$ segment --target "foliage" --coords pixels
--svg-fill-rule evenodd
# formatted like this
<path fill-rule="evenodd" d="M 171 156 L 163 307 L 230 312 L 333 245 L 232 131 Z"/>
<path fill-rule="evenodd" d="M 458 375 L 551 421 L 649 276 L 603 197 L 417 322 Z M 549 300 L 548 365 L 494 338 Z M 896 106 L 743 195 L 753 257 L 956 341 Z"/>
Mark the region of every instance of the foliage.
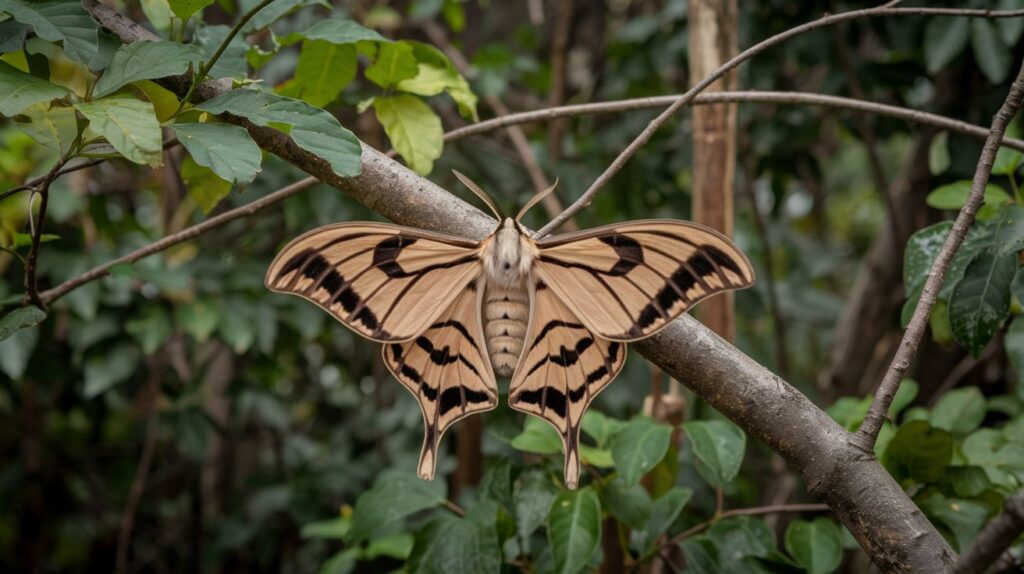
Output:
<path fill-rule="evenodd" d="M 728 516 L 724 511 L 767 505 L 795 479 L 766 448 L 684 390 L 680 421 L 646 416 L 641 393 L 656 375 L 636 355 L 582 421 L 584 478 L 575 492 L 561 485 L 561 441 L 546 423 L 501 409 L 485 416 L 483 476 L 475 485 L 420 482 L 414 472 L 422 429 L 416 403 L 384 374 L 376 346 L 356 337 L 306 302 L 267 294 L 261 282 L 272 253 L 290 238 L 319 225 L 375 215 L 320 185 L 263 214 L 226 225 L 145 259 L 113 266 L 106 277 L 73 290 L 45 310 L 23 304 L 25 270 L 38 203 L 25 191 L 0 198 L 0 454 L 0 570 L 113 571 L 124 509 L 137 504 L 127 553 L 132 569 L 342 573 L 356 570 L 586 572 L 619 553 L 628 565 L 684 561 L 688 571 L 832 572 L 857 545 L 830 514 Z M 479 119 L 478 94 L 539 107 L 564 79 L 569 102 L 674 94 L 686 81 L 686 2 L 628 2 L 607 13 L 579 8 L 566 76 L 560 79 L 548 34 L 511 3 L 418 0 L 349 13 L 336 2 L 278 0 L 259 12 L 229 41 L 233 27 L 256 0 L 140 0 L 114 4 L 158 33 L 160 40 L 123 45 L 99 27 L 77 0 L 0 0 L 0 179 L 0 194 L 42 175 L 59 161 L 114 160 L 53 182 L 40 250 L 39 279 L 47 288 L 230 208 L 253 201 L 305 175 L 263 151 L 230 115 L 288 135 L 302 149 L 325 160 L 339 179 L 359 174 L 361 142 L 392 146 L 410 167 L 456 190 L 449 167 L 475 174 L 505 207 L 529 198 L 532 184 L 499 135 L 445 146 L 442 129 Z M 1024 206 L 1018 187 L 1021 153 L 1002 150 L 981 211 L 947 276 L 929 326 L 948 356 L 1008 357 L 987 381 L 905 380 L 893 403 L 875 454 L 956 549 L 964 550 L 1024 478 L 1024 280 L 1018 263 L 1024 247 Z M 772 346 L 789 344 L 787 379 L 816 400 L 846 430 L 858 429 L 872 398 L 861 394 L 830 400 L 813 383 L 859 263 L 885 220 L 885 202 L 870 178 L 868 151 L 853 118 L 807 107 L 775 108 L 740 108 L 740 170 L 752 202 L 737 197 L 737 237 L 763 276 L 770 265 L 776 281 L 737 295 L 737 344 L 753 358 L 782 372 Z M 860 48 L 854 70 L 869 96 L 928 108 L 944 76 L 976 87 L 950 113 L 971 122 L 989 116 L 1019 55 L 1022 21 L 931 17 L 850 24 L 837 38 Z M 581 226 L 648 217 L 687 217 L 692 170 L 689 134 L 665 128 L 578 219 Z M 952 131 L 928 141 L 930 223 L 911 235 L 903 254 L 904 322 L 909 318 L 956 210 L 966 201 L 977 145 Z M 544 173 L 560 178 L 562 199 L 576 197 L 648 121 L 651 111 L 568 119 L 558 139 L 552 126 L 525 129 Z M 843 91 L 847 83 L 825 30 L 762 54 L 743 70 L 741 84 L 757 89 Z M 763 2 L 740 13 L 743 46 L 821 15 L 809 6 Z M 919 130 L 878 117 L 873 122 L 885 168 L 895 172 Z M 234 88 L 207 102 L 181 97 L 160 80 L 179 75 L 193 88 L 203 79 L 226 79 Z M 424 44 L 419 28 L 427 20 L 452 32 L 452 46 Z M 443 442 L 438 475 L 455 469 L 457 433 Z M 775 295 L 787 330 L 777 331 L 768 306 Z M 448 54 L 463 49 L 470 65 L 464 77 Z M 143 451 L 153 452 L 148 473 L 139 462 Z"/>

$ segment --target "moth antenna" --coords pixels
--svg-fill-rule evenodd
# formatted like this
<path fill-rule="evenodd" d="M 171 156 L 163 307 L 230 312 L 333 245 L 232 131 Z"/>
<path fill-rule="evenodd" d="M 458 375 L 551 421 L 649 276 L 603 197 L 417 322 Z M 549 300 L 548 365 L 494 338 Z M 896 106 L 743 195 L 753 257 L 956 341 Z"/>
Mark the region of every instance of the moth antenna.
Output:
<path fill-rule="evenodd" d="M 558 179 L 556 179 L 554 183 L 549 187 L 533 196 L 521 209 L 514 220 L 518 223 L 522 217 L 533 207 L 539 202 L 547 196 L 552 193 L 558 184 Z"/>
<path fill-rule="evenodd" d="M 499 207 L 487 193 L 483 191 L 481 187 L 457 170 L 453 169 L 452 171 L 456 178 L 472 191 L 476 195 L 488 206 L 499 222 L 504 220 L 505 216 Z"/>

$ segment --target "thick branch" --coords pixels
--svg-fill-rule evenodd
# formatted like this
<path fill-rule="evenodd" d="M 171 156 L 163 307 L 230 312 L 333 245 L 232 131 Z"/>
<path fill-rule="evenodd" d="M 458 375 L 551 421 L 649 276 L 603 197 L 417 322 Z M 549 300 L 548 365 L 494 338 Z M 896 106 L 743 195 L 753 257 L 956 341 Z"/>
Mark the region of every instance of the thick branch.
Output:
<path fill-rule="evenodd" d="M 1003 513 L 991 521 L 977 537 L 971 547 L 953 567 L 948 570 L 949 574 L 980 574 L 986 571 L 1000 556 L 1024 531 L 1024 493 L 1019 493 L 1007 498 L 1003 505 Z"/>
<path fill-rule="evenodd" d="M 1007 125 L 1017 112 L 1024 97 L 1024 64 L 1011 86 L 1006 99 L 994 118 L 978 162 L 967 201 L 959 213 L 947 238 L 929 272 L 921 296 L 895 355 L 876 393 L 865 419 L 856 434 L 856 444 L 866 453 L 870 455 L 893 398 L 904 376 L 916 354 L 947 271 L 973 222 L 983 200 L 984 192 L 989 180 L 994 160 Z"/>

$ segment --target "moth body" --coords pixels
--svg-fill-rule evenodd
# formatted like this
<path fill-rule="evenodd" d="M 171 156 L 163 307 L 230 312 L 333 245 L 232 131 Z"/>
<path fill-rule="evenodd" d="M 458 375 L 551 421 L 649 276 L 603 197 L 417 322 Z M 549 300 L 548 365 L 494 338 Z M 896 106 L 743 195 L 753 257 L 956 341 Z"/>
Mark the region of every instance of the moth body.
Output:
<path fill-rule="evenodd" d="M 507 217 L 483 247 L 481 254 L 486 275 L 483 305 L 483 321 L 487 348 L 495 374 L 501 377 L 511 377 L 522 350 L 528 324 L 530 308 L 526 282 L 536 249 L 518 223 Z"/>

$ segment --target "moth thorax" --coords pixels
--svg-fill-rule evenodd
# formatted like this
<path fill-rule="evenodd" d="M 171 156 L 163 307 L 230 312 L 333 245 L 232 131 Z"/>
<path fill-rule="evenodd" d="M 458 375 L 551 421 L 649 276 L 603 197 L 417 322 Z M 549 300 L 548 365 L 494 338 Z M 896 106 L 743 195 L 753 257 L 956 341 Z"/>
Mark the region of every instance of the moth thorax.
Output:
<path fill-rule="evenodd" d="M 484 299 L 484 310 L 485 332 L 488 350 L 495 374 L 500 377 L 511 377 L 523 348 L 529 313 L 529 304 L 525 281 L 521 279 L 519 283 L 510 287 L 488 283 Z"/>
<path fill-rule="evenodd" d="M 505 288 L 511 288 L 521 283 L 528 273 L 532 262 L 532 254 L 527 244 L 526 238 L 511 219 L 506 219 L 494 234 L 484 253 L 483 257 L 489 285 L 498 285 Z"/>

